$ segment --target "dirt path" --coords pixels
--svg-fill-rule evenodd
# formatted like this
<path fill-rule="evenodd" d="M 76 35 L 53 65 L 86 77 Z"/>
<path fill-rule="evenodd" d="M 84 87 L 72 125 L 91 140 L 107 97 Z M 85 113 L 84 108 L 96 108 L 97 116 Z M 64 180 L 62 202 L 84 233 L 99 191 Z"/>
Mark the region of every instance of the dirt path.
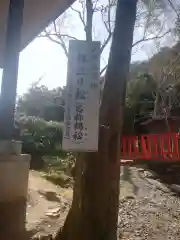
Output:
<path fill-rule="evenodd" d="M 28 194 L 27 217 L 27 231 L 34 231 L 36 236 L 41 234 L 46 235 L 52 233 L 58 230 L 58 229 L 63 223 L 70 206 L 72 197 L 72 189 L 66 189 L 59 187 L 55 185 L 43 178 L 41 173 L 33 171 L 31 171 L 29 175 L 29 190 Z"/>

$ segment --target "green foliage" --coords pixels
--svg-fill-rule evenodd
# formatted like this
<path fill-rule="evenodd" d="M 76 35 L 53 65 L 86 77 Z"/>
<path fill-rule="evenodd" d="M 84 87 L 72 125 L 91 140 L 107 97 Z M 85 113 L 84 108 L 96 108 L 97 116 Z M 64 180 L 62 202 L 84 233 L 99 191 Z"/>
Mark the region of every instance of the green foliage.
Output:
<path fill-rule="evenodd" d="M 149 100 L 153 100 L 153 94 L 154 94 L 156 90 L 157 84 L 151 75 L 147 73 L 140 73 L 135 79 L 131 79 L 128 83 L 127 94 L 127 102 L 128 106 L 136 106 L 139 102 L 139 101 L 147 99 Z"/>
<path fill-rule="evenodd" d="M 126 102 L 126 106 L 131 109 L 137 109 L 132 111 L 137 111 L 138 108 L 141 112 L 147 109 L 149 109 L 149 104 L 151 104 L 151 108 L 153 108 L 152 104 L 150 103 L 154 102 L 155 98 L 155 94 L 157 86 L 157 84 L 153 77 L 149 74 L 145 73 L 140 73 L 139 76 L 134 79 L 131 79 L 128 83 L 127 93 Z"/>
<path fill-rule="evenodd" d="M 132 78 L 128 83 L 127 87 L 126 104 L 124 112 L 124 121 L 123 134 L 127 135 L 132 134 L 133 134 L 135 130 L 134 125 L 136 119 L 144 117 L 152 114 L 154 108 L 155 94 L 157 86 L 157 84 L 153 77 L 149 74 L 138 71 L 140 73 L 134 79 Z"/>
<path fill-rule="evenodd" d="M 57 121 L 63 121 L 64 115 L 64 90 L 66 90 L 59 87 L 55 89 L 51 90 L 44 86 L 39 86 L 35 84 L 30 88 L 29 88 L 28 92 L 19 98 L 17 106 L 17 112 L 24 115 L 29 116 L 34 116 L 45 119 L 45 120 L 50 121 L 50 120 Z"/>
<path fill-rule="evenodd" d="M 48 122 L 42 119 L 34 117 L 25 117 L 25 116 L 20 118 L 20 124 L 22 132 L 23 152 L 31 154 L 33 156 L 40 156 L 51 155 L 65 157 L 66 154 L 61 150 L 62 138 L 62 124 L 55 122 Z"/>
<path fill-rule="evenodd" d="M 163 48 L 148 61 L 133 63 L 131 66 L 131 70 L 130 79 L 127 84 L 126 106 L 125 108 L 124 123 L 123 134 L 133 134 L 134 122 L 152 117 L 164 116 L 173 116 L 180 117 L 180 110 L 179 112 L 180 104 L 180 57 L 179 53 L 180 49 L 180 44 L 179 42 L 171 48 L 167 47 Z"/>
<path fill-rule="evenodd" d="M 132 135 L 134 132 L 134 120 L 136 113 L 136 108 L 133 106 L 126 106 L 124 110 L 124 121 L 122 130 L 122 134 L 125 135 Z"/>
<path fill-rule="evenodd" d="M 31 154 L 32 160 L 31 159 L 32 167 L 37 165 L 38 168 L 42 168 L 44 160 L 43 161 L 43 156 L 59 156 L 62 158 L 66 158 L 66 153 L 62 151 L 61 147 L 62 141 L 62 129 L 63 125 L 62 123 L 64 116 L 64 91 L 66 90 L 59 87 L 55 89 L 50 90 L 46 87 L 42 85 L 38 86 L 39 82 L 34 84 L 29 88 L 28 92 L 19 98 L 16 111 L 17 115 L 24 115 L 20 119 L 20 124 L 23 146 L 23 152 L 26 153 Z"/>

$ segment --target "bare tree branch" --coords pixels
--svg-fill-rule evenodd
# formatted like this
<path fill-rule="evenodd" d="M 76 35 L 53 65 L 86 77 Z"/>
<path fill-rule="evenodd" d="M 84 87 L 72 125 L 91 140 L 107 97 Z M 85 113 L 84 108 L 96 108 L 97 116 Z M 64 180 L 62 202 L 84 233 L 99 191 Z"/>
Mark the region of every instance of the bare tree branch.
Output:
<path fill-rule="evenodd" d="M 82 23 L 84 27 L 84 31 L 86 32 L 86 37 L 87 35 L 88 29 L 86 28 L 90 28 L 87 25 L 92 22 L 93 14 L 96 8 L 97 8 L 97 11 L 101 12 L 102 20 L 104 24 L 106 30 L 108 34 L 106 38 L 102 44 L 101 47 L 100 53 L 102 53 L 109 42 L 112 36 L 112 32 L 111 25 L 112 25 L 111 18 L 111 10 L 114 5 L 115 7 L 115 0 L 108 0 L 108 4 L 105 6 L 99 6 L 97 7 L 99 1 L 100 0 L 95 0 L 93 3 L 92 0 L 87 0 L 86 5 L 84 0 L 79 0 L 82 9 L 77 9 L 71 6 L 71 10 L 77 13 L 79 17 L 79 18 Z M 45 37 L 49 38 L 52 42 L 59 44 L 63 49 L 66 56 L 68 56 L 68 50 L 66 44 L 66 39 L 72 39 L 77 40 L 79 39 L 75 37 L 68 34 L 61 34 L 60 29 L 59 25 L 57 30 L 57 26 L 58 22 L 54 21 L 50 30 L 46 29 L 39 37 Z M 85 11 L 86 11 L 90 12 L 91 13 L 86 15 L 90 16 L 88 20 L 85 19 L 86 13 L 85 15 Z M 92 28 L 89 32 L 88 34 L 90 37 L 90 31 L 92 35 Z M 104 14 L 106 14 L 106 18 L 105 20 Z M 88 4 L 88 11 L 87 8 L 87 2 Z M 106 68 L 102 71 L 104 72 Z"/>
<path fill-rule="evenodd" d="M 139 40 L 134 43 L 133 43 L 132 47 L 133 47 L 143 42 L 147 42 L 147 41 L 160 39 L 164 37 L 169 33 L 171 32 L 169 31 L 166 32 L 160 36 L 156 35 L 157 36 L 146 38 L 144 35 L 143 38 Z"/>
<path fill-rule="evenodd" d="M 56 21 L 53 21 L 53 24 L 55 32 L 55 33 L 59 32 L 57 30 Z"/>
<path fill-rule="evenodd" d="M 59 40 L 59 42 L 64 51 L 65 54 L 68 58 L 68 51 L 64 40 L 60 32 L 57 31 L 57 28 L 55 20 L 53 23 L 55 33 Z"/>
<path fill-rule="evenodd" d="M 82 11 L 81 15 L 82 13 L 82 18 L 84 23 L 86 24 L 85 13 L 86 12 L 86 8 L 85 1 L 83 0 L 79 0 L 80 5 L 81 4 Z"/>
<path fill-rule="evenodd" d="M 112 36 L 111 20 L 111 10 L 115 3 L 113 2 L 110 1 L 112 0 L 108 0 L 108 4 L 105 8 L 101 10 L 101 14 L 102 20 L 106 29 L 106 30 L 108 34 L 107 38 L 104 41 L 101 47 L 100 53 L 102 53 L 109 42 Z M 104 16 L 103 12 L 106 11 L 107 9 L 107 23 L 106 20 L 105 21 Z"/>
<path fill-rule="evenodd" d="M 60 44 L 63 49 L 66 56 L 68 57 L 68 52 L 65 42 L 61 36 L 59 35 L 58 39 L 59 37 L 60 40 Z"/>
<path fill-rule="evenodd" d="M 64 39 L 63 41 L 63 36 L 60 35 L 62 34 L 50 33 L 46 31 L 48 30 L 44 30 L 43 36 L 42 34 L 38 37 L 46 37 L 53 42 L 57 44 L 61 45 L 61 46 L 63 49 L 66 56 L 68 57 L 68 52 Z M 53 38 L 53 36 L 58 38 L 58 40 Z M 70 36 L 69 36 L 70 38 L 72 37 Z"/>
<path fill-rule="evenodd" d="M 168 2 L 173 10 L 176 14 L 178 18 L 179 20 L 180 18 L 180 14 L 179 14 L 171 0 L 168 0 Z"/>
<path fill-rule="evenodd" d="M 77 13 L 84 27 L 85 29 L 86 27 L 86 23 L 85 22 L 84 15 L 82 15 L 81 11 L 80 11 L 76 9 L 75 10 L 72 6 L 70 7 L 71 9 L 72 10 Z"/>
<path fill-rule="evenodd" d="M 79 39 L 75 37 L 67 34 L 63 34 L 57 33 L 58 34 L 54 33 L 49 33 L 46 31 L 44 31 L 44 33 L 38 36 L 42 38 L 43 37 L 47 37 L 52 36 L 50 37 L 55 37 L 59 38 L 59 36 L 63 37 L 67 38 L 66 37 L 70 39 L 77 40 Z"/>
<path fill-rule="evenodd" d="M 99 7 L 97 10 L 97 4 L 99 1 L 100 0 L 96 0 L 93 6 L 93 12 L 97 11 L 95 10 L 99 11 Z"/>
<path fill-rule="evenodd" d="M 60 45 L 60 42 L 52 37 L 51 34 L 49 34 L 45 29 L 43 35 L 42 34 L 38 36 L 41 37 L 45 37 L 50 39 L 48 40 L 52 40 L 51 41 Z"/>
<path fill-rule="evenodd" d="M 112 33 L 109 33 L 108 37 L 106 38 L 104 42 L 101 46 L 100 53 L 102 53 L 109 42 L 112 36 Z"/>
<path fill-rule="evenodd" d="M 41 37 L 45 37 L 49 38 L 52 42 L 59 44 L 63 49 L 66 56 L 68 57 L 68 52 L 65 40 L 64 38 L 75 39 L 73 40 L 78 40 L 77 38 L 68 34 L 61 34 L 59 30 L 58 32 L 57 25 L 58 24 L 54 21 L 52 25 L 53 27 L 54 28 L 49 30 L 49 32 L 46 28 L 43 33 L 38 36 Z"/>

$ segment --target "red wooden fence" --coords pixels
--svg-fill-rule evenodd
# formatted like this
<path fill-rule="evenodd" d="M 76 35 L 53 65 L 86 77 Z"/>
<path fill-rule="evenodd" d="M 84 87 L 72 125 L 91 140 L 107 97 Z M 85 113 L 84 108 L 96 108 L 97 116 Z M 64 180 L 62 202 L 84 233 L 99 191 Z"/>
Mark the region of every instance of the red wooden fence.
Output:
<path fill-rule="evenodd" d="M 161 134 L 153 134 L 137 136 L 123 136 L 121 140 L 121 157 L 122 161 L 125 160 L 152 160 L 171 161 L 180 161 L 180 153 L 179 148 L 180 144 L 179 139 L 180 141 L 180 134 L 178 133 L 165 133 Z"/>

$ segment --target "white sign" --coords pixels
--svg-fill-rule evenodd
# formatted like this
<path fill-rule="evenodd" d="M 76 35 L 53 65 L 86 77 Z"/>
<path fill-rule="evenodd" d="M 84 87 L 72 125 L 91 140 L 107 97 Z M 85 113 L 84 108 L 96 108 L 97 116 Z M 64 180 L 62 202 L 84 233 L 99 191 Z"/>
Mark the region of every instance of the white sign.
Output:
<path fill-rule="evenodd" d="M 98 150 L 99 121 L 100 91 L 100 42 L 91 42 L 71 40 L 69 44 L 68 72 L 67 79 L 66 104 L 65 108 L 64 127 L 63 144 L 62 146 L 64 150 L 85 152 Z"/>

